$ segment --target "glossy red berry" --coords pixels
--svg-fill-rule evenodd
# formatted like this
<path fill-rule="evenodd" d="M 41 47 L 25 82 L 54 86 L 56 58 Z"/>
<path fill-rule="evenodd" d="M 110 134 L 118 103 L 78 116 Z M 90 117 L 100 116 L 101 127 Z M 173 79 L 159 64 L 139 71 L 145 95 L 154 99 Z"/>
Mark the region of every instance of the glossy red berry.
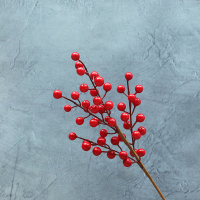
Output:
<path fill-rule="evenodd" d="M 145 154 L 145 150 L 140 148 L 140 149 L 137 150 L 137 153 L 139 157 L 143 157 Z"/>
<path fill-rule="evenodd" d="M 76 70 L 78 75 L 83 76 L 85 73 L 85 69 L 82 67 L 78 67 L 80 68 L 76 68 L 78 69 Z"/>
<path fill-rule="evenodd" d="M 80 85 L 80 91 L 84 93 L 88 91 L 89 87 L 87 84 L 84 83 Z"/>
<path fill-rule="evenodd" d="M 53 97 L 57 99 L 61 98 L 62 96 L 62 92 L 59 90 L 55 90 L 53 93 Z"/>
<path fill-rule="evenodd" d="M 101 129 L 100 132 L 101 137 L 103 137 L 103 138 L 107 136 L 107 130 L 105 129 Z"/>
<path fill-rule="evenodd" d="M 74 51 L 71 55 L 72 60 L 76 61 L 79 60 L 80 56 L 79 53 L 75 52 Z"/>
<path fill-rule="evenodd" d="M 82 117 L 78 117 L 77 119 L 76 117 L 76 122 L 78 125 L 82 125 L 84 122 L 84 118 Z"/>
<path fill-rule="evenodd" d="M 116 124 L 116 120 L 113 118 L 109 118 L 108 123 L 108 124 L 110 127 L 114 127 Z"/>
<path fill-rule="evenodd" d="M 117 106 L 118 110 L 120 111 L 124 111 L 126 109 L 126 105 L 122 102 L 120 102 Z"/>
<path fill-rule="evenodd" d="M 139 122 L 143 122 L 145 120 L 145 116 L 143 114 L 139 113 L 136 117 L 136 121 Z"/>
<path fill-rule="evenodd" d="M 70 112 L 71 110 L 71 106 L 70 105 L 66 105 L 65 104 L 64 109 L 66 112 Z"/>
<path fill-rule="evenodd" d="M 140 139 L 141 135 L 142 134 L 138 131 L 133 131 L 132 133 L 132 137 L 136 140 Z"/>
<path fill-rule="evenodd" d="M 130 126 L 129 125 L 130 125 L 130 121 L 124 122 L 123 127 L 124 127 L 124 129 L 127 129 L 127 130 L 130 129 Z M 127 123 L 129 123 L 127 124 Z M 128 124 L 129 124 L 129 125 Z"/>
<path fill-rule="evenodd" d="M 90 107 L 90 102 L 88 100 L 84 100 L 82 103 L 82 106 L 86 109 L 88 109 L 89 105 Z"/>
<path fill-rule="evenodd" d="M 143 90 L 143 86 L 141 85 L 136 85 L 135 88 L 136 93 L 141 93 Z"/>
<path fill-rule="evenodd" d="M 90 73 L 90 77 L 92 80 L 99 76 L 98 72 L 94 71 Z"/>
<path fill-rule="evenodd" d="M 99 125 L 97 124 L 99 124 L 97 120 L 93 119 L 92 118 L 89 122 L 89 123 L 91 127 L 95 127 Z"/>
<path fill-rule="evenodd" d="M 134 94 L 130 94 L 128 95 L 128 99 L 130 102 L 134 102 L 134 101 L 136 97 Z"/>
<path fill-rule="evenodd" d="M 101 87 L 104 83 L 104 79 L 101 77 L 99 76 L 95 78 L 94 81 L 95 85 Z"/>
<path fill-rule="evenodd" d="M 79 93 L 75 91 L 71 93 L 71 97 L 74 101 L 75 100 L 79 99 Z"/>
<path fill-rule="evenodd" d="M 111 143 L 114 145 L 118 145 L 119 143 L 119 138 L 117 136 L 113 136 L 111 139 Z"/>
<path fill-rule="evenodd" d="M 126 167 L 130 167 L 132 165 L 132 161 L 128 158 L 127 158 L 123 160 L 123 165 Z"/>
<path fill-rule="evenodd" d="M 93 98 L 93 103 L 96 105 L 100 105 L 102 102 L 102 98 L 97 96 Z"/>
<path fill-rule="evenodd" d="M 130 155 L 133 157 L 135 157 L 133 153 L 130 151 Z M 136 155 L 137 153 L 137 149 L 135 149 Z"/>
<path fill-rule="evenodd" d="M 119 142 L 122 142 L 123 141 L 121 137 L 120 136 L 119 134 L 118 136 Z M 123 134 L 126 139 L 126 136 L 123 132 Z"/>
<path fill-rule="evenodd" d="M 125 122 L 126 121 L 129 119 L 129 114 L 125 112 L 123 113 L 122 113 L 120 117 L 121 117 L 121 120 Z"/>
<path fill-rule="evenodd" d="M 99 92 L 98 88 L 96 92 L 95 88 L 94 90 L 94 87 L 91 91 L 90 89 L 90 95 L 94 97 L 95 96 L 97 96 L 97 92 L 98 91 Z"/>
<path fill-rule="evenodd" d="M 135 98 L 135 100 L 133 102 L 134 106 L 139 106 L 141 104 L 141 100 L 139 98 Z"/>
<path fill-rule="evenodd" d="M 93 153 L 95 156 L 99 156 L 102 152 L 100 148 L 98 147 L 94 147 L 93 149 Z"/>
<path fill-rule="evenodd" d="M 109 159 L 113 159 L 115 156 L 115 152 L 110 150 L 110 151 L 107 152 L 107 156 Z"/>
<path fill-rule="evenodd" d="M 99 125 L 101 122 L 98 118 L 96 118 L 95 116 L 93 119 L 97 121 Z"/>
<path fill-rule="evenodd" d="M 99 113 L 102 114 L 105 112 L 105 109 L 103 105 L 99 105 L 98 108 L 99 106 Z"/>
<path fill-rule="evenodd" d="M 138 131 L 142 134 L 140 135 L 145 135 L 146 133 L 146 128 L 141 126 L 138 128 Z"/>
<path fill-rule="evenodd" d="M 70 132 L 68 136 L 70 140 L 75 140 L 77 137 L 76 133 L 72 132 L 71 133 Z"/>
<path fill-rule="evenodd" d="M 104 82 L 103 89 L 108 92 L 109 91 L 112 89 L 112 85 L 110 83 L 106 82 L 105 84 Z"/>
<path fill-rule="evenodd" d="M 128 81 L 132 79 L 133 78 L 133 74 L 131 72 L 127 72 L 125 75 L 126 80 Z"/>
<path fill-rule="evenodd" d="M 125 87 L 123 85 L 119 85 L 117 88 L 117 92 L 120 93 L 124 93 L 125 91 Z"/>
<path fill-rule="evenodd" d="M 97 142 L 99 146 L 103 146 L 106 142 L 106 139 L 102 137 L 99 137 L 97 140 Z"/>
<path fill-rule="evenodd" d="M 75 67 L 76 69 L 82 67 L 83 69 L 84 65 L 81 63 L 83 62 L 78 61 L 75 63 Z"/>
<path fill-rule="evenodd" d="M 86 141 L 85 140 L 82 144 L 82 149 L 85 151 L 89 151 L 91 148 L 91 143 Z"/>
<path fill-rule="evenodd" d="M 91 108 L 91 112 L 96 114 L 97 113 L 99 112 L 99 107 L 96 105 L 92 105 Z"/>
<path fill-rule="evenodd" d="M 119 151 L 119 156 L 122 160 L 126 159 L 128 155 L 126 151 L 121 151 L 120 153 Z"/>
<path fill-rule="evenodd" d="M 111 117 L 107 116 L 104 118 L 107 123 L 108 121 L 110 118 Z"/>
<path fill-rule="evenodd" d="M 112 109 L 114 105 L 112 101 L 107 101 L 106 103 L 105 101 L 104 108 L 107 110 L 111 110 Z"/>

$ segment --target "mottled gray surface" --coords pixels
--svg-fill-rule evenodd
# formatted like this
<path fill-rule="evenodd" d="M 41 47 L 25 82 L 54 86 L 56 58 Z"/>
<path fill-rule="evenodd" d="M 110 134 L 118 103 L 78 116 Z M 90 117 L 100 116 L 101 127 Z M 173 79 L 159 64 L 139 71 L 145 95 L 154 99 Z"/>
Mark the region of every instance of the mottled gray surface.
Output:
<path fill-rule="evenodd" d="M 125 84 L 124 73 L 128 71 L 132 72 L 134 76 L 130 86 L 132 92 L 136 84 L 141 84 L 145 87 L 143 93 L 137 95 L 143 100 L 135 113 L 144 113 L 146 118 L 142 125 L 146 126 L 147 132 L 136 144 L 136 148 L 144 148 L 146 152 L 143 162 L 167 200 L 200 200 L 200 161 L 199 157 L 200 139 L 199 101 L 200 97 L 200 0 L 194 0 L 132 0 L 117 1 L 100 0 L 96 1 L 88 0 L 0 0 L 0 93 L 0 200 L 7 200 L 87 200 L 151 200 L 160 199 L 159 195 L 141 169 L 136 165 L 126 169 L 119 158 L 109 160 L 104 154 L 96 158 L 91 151 L 85 153 L 81 148 L 81 140 L 69 141 L 68 136 L 69 132 L 74 131 L 80 136 L 95 141 L 99 134 L 100 127 L 90 128 L 87 120 L 83 126 L 75 125 L 75 118 L 86 114 L 77 109 L 69 113 L 64 112 L 63 107 L 67 102 L 63 99 L 57 100 L 53 98 L 52 94 L 55 89 L 61 89 L 64 95 L 70 97 L 71 91 L 78 90 L 81 83 L 89 83 L 88 77 L 77 76 L 73 62 L 70 57 L 72 52 L 77 51 L 90 71 L 97 70 L 104 79 L 112 83 L 114 89 L 107 95 L 106 100 L 113 100 L 115 105 L 113 115 L 117 120 L 119 125 L 130 140 L 130 134 L 123 129 L 116 106 L 121 100 L 125 101 L 125 96 L 116 93 L 117 84 Z M 83 94 L 79 99 L 83 100 L 87 98 L 87 94 Z M 124 150 L 128 149 L 122 145 Z"/>

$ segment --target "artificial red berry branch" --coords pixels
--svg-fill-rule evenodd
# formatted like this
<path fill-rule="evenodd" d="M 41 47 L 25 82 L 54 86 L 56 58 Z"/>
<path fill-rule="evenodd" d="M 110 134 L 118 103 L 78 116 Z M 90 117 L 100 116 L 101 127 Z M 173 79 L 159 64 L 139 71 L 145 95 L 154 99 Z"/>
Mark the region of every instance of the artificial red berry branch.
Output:
<path fill-rule="evenodd" d="M 140 113 L 136 115 L 136 119 L 133 124 L 133 115 L 136 107 L 141 104 L 141 100 L 135 96 L 137 93 L 141 93 L 143 91 L 143 87 L 140 85 L 136 85 L 134 94 L 130 92 L 129 82 L 133 77 L 132 73 L 128 71 L 125 75 L 125 79 L 127 80 L 127 95 L 125 92 L 125 88 L 123 85 L 119 85 L 117 88 L 118 93 L 122 93 L 126 96 L 129 103 L 129 111 L 125 110 L 126 108 L 126 104 L 122 102 L 118 103 L 117 107 L 119 111 L 123 111 L 120 117 L 123 122 L 123 127 L 131 132 L 132 143 L 128 142 L 124 133 L 122 133 L 117 124 L 115 119 L 111 115 L 111 111 L 114 106 L 113 102 L 109 100 L 104 103 L 103 101 L 107 94 L 112 88 L 112 86 L 109 82 L 104 83 L 103 77 L 99 76 L 98 72 L 94 71 L 89 74 L 88 70 L 84 64 L 80 59 L 80 55 L 75 51 L 71 56 L 72 60 L 76 61 L 75 66 L 77 74 L 81 76 L 86 75 L 88 76 L 91 82 L 93 87 L 91 88 L 85 83 L 81 84 L 79 88 L 81 92 L 85 93 L 90 91 L 90 94 L 93 98 L 93 105 L 90 105 L 90 101 L 86 100 L 81 102 L 79 98 L 80 96 L 79 92 L 75 91 L 71 92 L 71 99 L 63 96 L 61 90 L 55 90 L 53 93 L 54 98 L 58 99 L 63 98 L 69 101 L 75 105 L 72 107 L 68 104 L 63 107 L 66 112 L 70 112 L 74 107 L 79 107 L 85 111 L 88 115 L 84 117 L 76 117 L 76 125 L 82 125 L 87 118 L 93 116 L 94 118 L 90 119 L 89 123 L 91 127 L 96 127 L 99 125 L 103 125 L 107 126 L 115 132 L 109 132 L 105 129 L 101 129 L 99 134 L 100 134 L 96 142 L 91 141 L 83 138 L 76 135 L 76 133 L 72 132 L 68 136 L 70 140 L 74 140 L 77 138 L 83 140 L 82 144 L 82 148 L 85 152 L 91 150 L 91 146 L 101 146 L 99 147 L 94 147 L 92 152 L 95 156 L 99 156 L 102 153 L 106 153 L 109 159 L 113 159 L 116 155 L 123 160 L 123 165 L 126 167 L 130 167 L 133 163 L 137 163 L 145 173 L 152 183 L 162 198 L 165 199 L 161 192 L 144 166 L 141 161 L 141 157 L 145 156 L 145 150 L 141 148 L 139 149 L 135 149 L 135 141 L 141 138 L 141 136 L 146 135 L 146 130 L 144 126 L 140 126 L 137 130 L 133 131 L 134 126 L 139 122 L 143 122 L 145 120 L 145 116 Z M 117 133 L 117 136 L 112 136 L 110 140 L 111 144 L 118 147 L 120 150 L 120 152 L 110 147 L 106 142 L 106 137 L 109 135 L 113 135 Z M 123 150 L 119 144 L 122 140 L 130 150 L 130 157 L 127 152 Z M 102 87 L 105 92 L 102 98 L 97 87 Z M 102 151 L 101 148 L 107 149 L 107 151 Z M 103 117 L 105 113 L 107 116 Z M 133 103 L 133 109 L 131 108 Z M 100 117 L 97 115 L 100 114 Z M 135 159 L 131 158 L 134 157 Z"/>

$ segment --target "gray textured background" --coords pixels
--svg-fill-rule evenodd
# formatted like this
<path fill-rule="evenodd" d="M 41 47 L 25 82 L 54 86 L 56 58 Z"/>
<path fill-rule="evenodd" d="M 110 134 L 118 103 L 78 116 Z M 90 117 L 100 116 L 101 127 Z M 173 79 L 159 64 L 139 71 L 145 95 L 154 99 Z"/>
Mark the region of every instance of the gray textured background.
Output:
<path fill-rule="evenodd" d="M 63 99 L 57 100 L 53 98 L 52 94 L 55 89 L 61 89 L 64 95 L 70 97 L 71 91 L 78 90 L 81 83 L 89 83 L 88 77 L 79 77 L 75 72 L 74 63 L 70 57 L 72 52 L 77 51 L 90 71 L 97 70 L 104 79 L 112 83 L 114 89 L 107 95 L 106 100 L 113 100 L 115 105 L 113 115 L 117 120 L 121 129 L 122 125 L 116 106 L 121 100 L 127 103 L 124 96 L 117 93 L 115 88 L 120 84 L 125 84 L 124 73 L 128 71 L 132 72 L 134 76 L 130 86 L 132 92 L 136 84 L 141 84 L 145 87 L 143 93 L 138 94 L 142 102 L 135 113 L 144 113 L 146 118 L 142 125 L 146 127 L 148 133 L 136 143 L 136 148 L 144 148 L 146 152 L 143 162 L 164 195 L 168 200 L 200 200 L 200 161 L 199 157 L 200 141 L 199 99 L 200 95 L 200 0 L 132 0 L 117 1 L 99 0 L 6 0 L 0 0 L 0 94 L 0 200 L 80 200 L 116 200 L 151 200 L 160 199 L 159 195 L 141 169 L 136 165 L 126 169 L 119 158 L 109 160 L 104 154 L 96 158 L 91 152 L 84 152 L 81 148 L 81 140 L 69 141 L 68 136 L 69 132 L 74 131 L 80 136 L 96 141 L 100 128 L 90 128 L 87 120 L 83 126 L 75 125 L 75 117 L 86 115 L 78 109 L 69 113 L 64 112 L 63 107 L 67 102 Z M 87 98 L 87 93 L 80 96 L 81 101 Z M 122 129 L 128 136 L 130 140 L 130 134 Z"/>

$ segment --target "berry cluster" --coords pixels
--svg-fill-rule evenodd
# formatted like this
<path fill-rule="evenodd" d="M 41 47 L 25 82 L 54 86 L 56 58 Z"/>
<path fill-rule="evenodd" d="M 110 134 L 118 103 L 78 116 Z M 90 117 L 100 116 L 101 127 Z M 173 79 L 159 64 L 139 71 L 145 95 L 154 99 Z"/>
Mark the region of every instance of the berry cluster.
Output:
<path fill-rule="evenodd" d="M 107 93 L 112 89 L 112 85 L 108 82 L 104 81 L 103 77 L 99 76 L 99 73 L 95 71 L 89 73 L 86 67 L 80 59 L 80 55 L 75 51 L 71 56 L 72 60 L 76 61 L 75 66 L 77 74 L 81 76 L 86 75 L 88 76 L 92 84 L 92 87 L 90 87 L 85 83 L 81 84 L 79 88 L 81 93 L 85 93 L 89 91 L 90 95 L 93 97 L 93 102 L 92 104 L 87 100 L 80 101 L 80 93 L 74 90 L 71 94 L 71 99 L 63 96 L 61 90 L 55 90 L 53 93 L 54 98 L 58 99 L 60 98 L 64 98 L 73 103 L 74 106 L 68 104 L 64 106 L 64 111 L 69 112 L 75 107 L 79 107 L 89 114 L 85 117 L 76 117 L 76 125 L 82 125 L 87 117 L 92 117 L 89 121 L 89 125 L 92 127 L 96 127 L 102 125 L 109 127 L 112 131 L 108 132 L 108 130 L 104 128 L 100 130 L 99 135 L 96 142 L 91 141 L 87 139 L 82 138 L 78 136 L 73 132 L 69 133 L 69 139 L 74 140 L 77 138 L 83 140 L 82 145 L 82 149 L 85 151 L 89 151 L 93 145 L 94 147 L 92 151 L 95 156 L 99 156 L 103 153 L 106 153 L 108 158 L 112 159 L 116 156 L 123 160 L 124 167 L 130 167 L 134 163 L 139 163 L 133 158 L 135 157 L 130 150 L 130 155 L 125 151 L 121 147 L 119 143 L 123 141 L 119 134 L 116 127 L 117 125 L 116 121 L 111 115 L 112 110 L 114 106 L 113 102 L 111 100 L 107 100 L 104 104 L 104 99 Z M 121 85 L 117 86 L 117 92 L 126 95 L 127 99 L 129 103 L 129 108 L 127 112 L 126 108 L 126 104 L 123 102 L 118 103 L 117 108 L 120 112 L 122 110 L 121 119 L 123 122 L 123 126 L 125 130 L 130 130 L 132 138 L 132 142 L 130 143 L 138 156 L 141 158 L 145 155 L 145 150 L 141 148 L 139 149 L 135 149 L 135 141 L 141 138 L 141 136 L 145 135 L 146 131 L 145 127 L 141 126 L 136 130 L 133 130 L 134 126 L 139 122 L 143 122 L 145 120 L 145 116 L 140 113 L 136 115 L 135 121 L 136 122 L 132 123 L 132 116 L 134 112 L 135 108 L 141 104 L 141 100 L 136 96 L 137 93 L 141 93 L 143 89 L 142 85 L 135 85 L 135 93 L 130 93 L 129 86 L 129 81 L 134 77 L 130 71 L 125 74 L 125 78 L 127 81 L 127 93 L 125 93 L 125 86 Z M 108 135 L 113 135 L 110 140 L 111 144 L 119 147 L 120 151 L 115 150 L 109 146 L 106 142 Z M 98 88 L 102 87 L 105 92 L 103 97 L 100 96 Z M 125 134 L 122 135 L 126 138 Z M 101 149 L 104 148 L 104 151 Z"/>

